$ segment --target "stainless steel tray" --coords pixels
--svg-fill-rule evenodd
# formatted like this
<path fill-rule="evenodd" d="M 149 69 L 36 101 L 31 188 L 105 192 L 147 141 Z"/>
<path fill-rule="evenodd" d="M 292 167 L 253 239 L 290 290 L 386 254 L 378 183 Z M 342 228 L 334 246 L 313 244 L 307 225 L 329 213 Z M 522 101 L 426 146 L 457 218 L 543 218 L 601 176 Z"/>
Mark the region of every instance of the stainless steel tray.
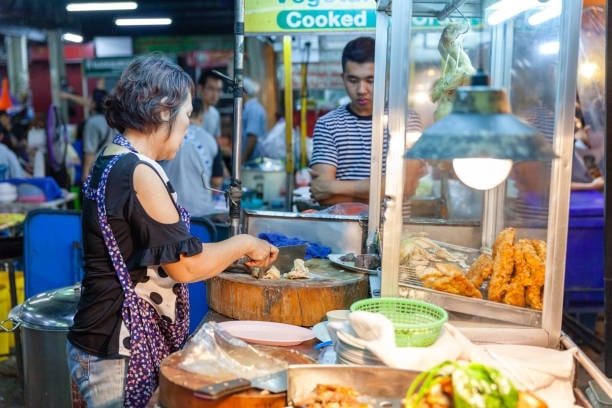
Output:
<path fill-rule="evenodd" d="M 415 371 L 398 369 L 380 366 L 322 365 L 291 365 L 288 369 L 287 399 L 289 406 L 294 406 L 292 402 L 301 400 L 314 390 L 317 384 L 332 384 L 351 387 L 360 394 L 364 396 L 373 407 L 395 407 L 400 408 L 402 400 L 411 384 L 419 373 Z"/>

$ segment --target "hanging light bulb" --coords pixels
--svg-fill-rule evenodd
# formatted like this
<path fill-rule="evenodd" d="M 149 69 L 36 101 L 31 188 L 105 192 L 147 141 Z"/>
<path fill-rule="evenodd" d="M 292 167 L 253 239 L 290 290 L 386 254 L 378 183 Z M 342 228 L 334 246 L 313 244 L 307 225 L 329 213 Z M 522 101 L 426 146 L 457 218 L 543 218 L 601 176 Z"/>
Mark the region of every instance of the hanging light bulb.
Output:
<path fill-rule="evenodd" d="M 427 127 L 421 136 L 407 152 L 405 157 L 435 160 L 451 160 L 456 174 L 462 182 L 473 188 L 483 190 L 492 188 L 504 181 L 508 176 L 513 163 L 519 161 L 531 161 L 550 160 L 555 157 L 552 146 L 538 130 L 521 121 L 511 113 L 508 100 L 505 91 L 487 86 L 479 85 L 458 88 L 451 113 Z"/>
<path fill-rule="evenodd" d="M 457 176 L 463 183 L 472 188 L 479 190 L 488 190 L 502 183 L 508 176 L 512 167 L 512 160 L 508 160 L 487 158 L 463 158 L 461 159 L 453 159 L 452 163 L 454 171 Z"/>

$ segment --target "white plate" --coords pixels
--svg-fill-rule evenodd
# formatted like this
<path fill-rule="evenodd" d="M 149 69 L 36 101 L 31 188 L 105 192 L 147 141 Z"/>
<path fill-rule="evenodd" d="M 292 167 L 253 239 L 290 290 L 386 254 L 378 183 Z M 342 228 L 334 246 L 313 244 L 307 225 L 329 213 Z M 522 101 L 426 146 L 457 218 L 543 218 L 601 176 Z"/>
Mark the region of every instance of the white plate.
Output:
<path fill-rule="evenodd" d="M 297 345 L 305 341 L 313 339 L 316 336 L 313 330 L 298 326 L 281 323 L 262 321 L 227 321 L 218 323 L 221 327 L 235 337 L 239 338 L 249 343 L 258 344 L 280 346 L 286 346 Z"/>
<path fill-rule="evenodd" d="M 356 267 L 354 261 L 343 261 L 339 259 L 347 254 L 330 254 L 327 256 L 331 263 L 348 270 L 353 271 L 365 273 L 373 275 L 378 275 L 378 269 L 368 269 L 364 268 Z"/>
<path fill-rule="evenodd" d="M 331 340 L 331 338 L 327 329 L 327 322 L 325 321 L 319 323 L 312 327 L 312 331 L 313 331 L 317 339 L 321 341 L 322 342 L 326 342 Z"/>

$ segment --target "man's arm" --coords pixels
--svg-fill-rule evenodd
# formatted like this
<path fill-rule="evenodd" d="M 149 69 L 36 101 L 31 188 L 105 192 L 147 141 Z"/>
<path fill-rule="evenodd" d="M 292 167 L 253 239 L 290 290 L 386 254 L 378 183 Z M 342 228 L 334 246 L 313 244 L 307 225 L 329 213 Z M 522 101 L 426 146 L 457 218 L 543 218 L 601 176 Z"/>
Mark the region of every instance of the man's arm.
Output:
<path fill-rule="evenodd" d="M 247 162 L 255 150 L 256 144 L 257 146 L 258 137 L 257 135 L 250 133 L 248 134 L 247 134 L 245 150 L 244 156 L 242 158 L 242 163 L 243 163 Z"/>
<path fill-rule="evenodd" d="M 310 172 L 312 180 L 310 184 L 310 189 L 311 195 L 319 204 L 326 205 L 331 205 L 346 202 L 358 202 L 367 204 L 369 201 L 370 179 L 354 180 L 336 180 L 336 167 L 325 164 L 316 164 L 311 167 Z"/>

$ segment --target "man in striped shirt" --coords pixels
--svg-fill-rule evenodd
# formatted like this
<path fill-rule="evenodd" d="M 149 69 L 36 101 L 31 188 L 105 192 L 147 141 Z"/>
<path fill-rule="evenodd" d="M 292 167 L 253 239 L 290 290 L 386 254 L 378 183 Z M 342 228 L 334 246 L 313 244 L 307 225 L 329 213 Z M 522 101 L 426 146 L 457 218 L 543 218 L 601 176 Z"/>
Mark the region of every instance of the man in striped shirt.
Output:
<path fill-rule="evenodd" d="M 318 119 L 314 129 L 312 158 L 310 164 L 311 181 L 310 186 L 311 196 L 321 205 L 332 205 L 344 202 L 358 202 L 367 204 L 369 200 L 371 157 L 375 43 L 372 37 L 359 37 L 346 44 L 342 56 L 342 78 L 347 93 L 351 101 L 348 105 L 341 106 Z M 405 195 L 412 196 L 422 173 L 421 164 L 416 161 L 407 161 L 406 170 L 411 176 L 405 179 Z M 408 131 L 422 131 L 421 121 L 417 113 L 412 110 L 406 125 Z M 388 134 L 385 129 L 383 144 L 383 163 L 386 162 L 388 147 Z"/>

